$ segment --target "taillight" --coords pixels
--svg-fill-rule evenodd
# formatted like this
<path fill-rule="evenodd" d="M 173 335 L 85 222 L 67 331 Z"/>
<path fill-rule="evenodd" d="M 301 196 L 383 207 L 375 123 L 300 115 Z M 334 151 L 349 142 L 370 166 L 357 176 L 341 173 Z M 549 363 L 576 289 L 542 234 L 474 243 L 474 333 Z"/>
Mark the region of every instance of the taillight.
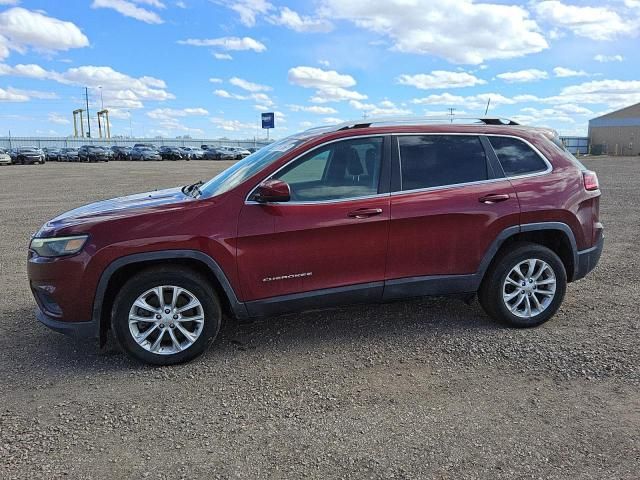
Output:
<path fill-rule="evenodd" d="M 588 191 L 593 191 L 599 189 L 599 184 L 598 179 L 596 173 L 592 171 L 587 170 L 583 172 L 584 187 Z"/>

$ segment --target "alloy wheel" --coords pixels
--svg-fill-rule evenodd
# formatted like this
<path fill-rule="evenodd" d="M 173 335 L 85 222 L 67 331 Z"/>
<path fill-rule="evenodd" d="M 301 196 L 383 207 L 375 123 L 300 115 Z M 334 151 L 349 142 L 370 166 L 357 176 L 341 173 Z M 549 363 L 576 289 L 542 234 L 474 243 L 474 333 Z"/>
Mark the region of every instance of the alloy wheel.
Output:
<path fill-rule="evenodd" d="M 502 294 L 504 303 L 507 309 L 514 315 L 521 318 L 533 318 L 540 314 L 547 309 L 555 297 L 557 281 L 555 273 L 549 264 L 539 259 L 533 258 L 519 262 L 508 273 L 503 284 Z"/>
<path fill-rule="evenodd" d="M 184 288 L 171 285 L 164 285 L 152 288 L 143 293 L 134 301 L 129 313 L 129 330 L 132 337 L 139 346 L 152 353 L 162 355 L 171 355 L 184 351 L 193 345 L 201 335 L 204 325 L 204 310 L 201 302 L 193 293 Z"/>

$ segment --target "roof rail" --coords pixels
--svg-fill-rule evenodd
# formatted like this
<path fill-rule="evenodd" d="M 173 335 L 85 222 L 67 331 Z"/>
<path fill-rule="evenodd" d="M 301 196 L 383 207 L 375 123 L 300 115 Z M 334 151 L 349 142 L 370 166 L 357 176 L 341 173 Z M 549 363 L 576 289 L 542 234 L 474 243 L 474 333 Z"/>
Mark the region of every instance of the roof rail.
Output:
<path fill-rule="evenodd" d="M 412 125 L 433 124 L 456 124 L 479 125 L 518 125 L 520 124 L 510 119 L 494 117 L 402 117 L 380 118 L 368 120 L 357 120 L 349 121 L 330 126 L 316 127 L 310 130 L 323 129 L 334 131 L 363 128 L 374 126 Z"/>

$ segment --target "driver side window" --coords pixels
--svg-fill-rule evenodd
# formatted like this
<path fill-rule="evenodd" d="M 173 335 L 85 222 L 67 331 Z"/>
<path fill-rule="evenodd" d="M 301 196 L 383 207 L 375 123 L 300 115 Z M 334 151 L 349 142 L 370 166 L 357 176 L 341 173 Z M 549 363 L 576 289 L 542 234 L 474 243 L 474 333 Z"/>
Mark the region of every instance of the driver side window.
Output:
<path fill-rule="evenodd" d="M 287 182 L 290 187 L 292 201 L 310 202 L 354 198 L 377 194 L 380 175 L 383 147 L 383 137 L 358 138 L 334 142 L 319 148 L 311 152 L 292 163 L 279 172 L 274 178 Z"/>

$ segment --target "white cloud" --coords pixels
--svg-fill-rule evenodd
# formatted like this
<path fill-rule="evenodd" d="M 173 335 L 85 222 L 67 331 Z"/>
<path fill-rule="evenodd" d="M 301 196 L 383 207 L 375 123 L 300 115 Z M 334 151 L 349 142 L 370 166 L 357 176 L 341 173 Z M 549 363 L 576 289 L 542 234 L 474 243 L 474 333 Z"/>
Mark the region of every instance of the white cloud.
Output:
<path fill-rule="evenodd" d="M 356 85 L 355 79 L 349 75 L 339 73 L 333 70 L 324 70 L 319 68 L 306 66 L 299 66 L 290 69 L 288 73 L 288 79 L 291 84 L 300 86 L 306 88 L 313 88 L 317 90 L 315 95 L 311 99 L 311 103 L 320 103 L 335 102 L 347 100 L 362 100 L 367 98 L 367 96 L 346 88 Z"/>
<path fill-rule="evenodd" d="M 614 62 L 621 62 L 625 59 L 624 58 L 623 56 L 618 54 L 609 56 L 601 54 L 598 54 L 594 56 L 594 60 L 601 63 Z"/>
<path fill-rule="evenodd" d="M 338 102 L 348 100 L 364 100 L 368 98 L 367 96 L 358 92 L 339 87 L 328 87 L 318 90 L 316 94 L 309 100 L 313 103 L 319 103 Z"/>
<path fill-rule="evenodd" d="M 552 97 L 545 100 L 551 103 L 553 102 L 595 104 L 605 104 L 611 108 L 618 108 L 633 104 L 640 102 L 640 80 L 622 81 L 624 80 L 598 80 L 570 86 L 563 88 L 558 96 Z"/>
<path fill-rule="evenodd" d="M 535 21 L 529 18 L 529 12 L 523 7 L 485 3 L 475 3 L 471 0 L 351 0 L 323 0 L 321 11 L 326 18 L 349 20 L 357 26 L 389 38 L 396 51 L 439 56 L 455 63 L 480 64 L 486 60 L 514 58 L 541 51 L 549 47 Z"/>
<path fill-rule="evenodd" d="M 341 74 L 334 70 L 325 70 L 315 67 L 299 66 L 290 69 L 288 73 L 288 81 L 292 84 L 308 88 L 315 88 L 319 89 L 331 87 L 341 87 L 345 88 L 354 86 L 356 83 L 355 79 L 349 75 Z"/>
<path fill-rule="evenodd" d="M 164 23 L 162 19 L 157 13 L 145 8 L 142 8 L 130 1 L 124 0 L 94 0 L 90 8 L 96 9 L 103 8 L 115 10 L 122 15 L 150 24 L 159 24 Z M 153 3 L 160 3 L 158 2 L 138 2 L 141 3 L 145 3 L 154 6 Z"/>
<path fill-rule="evenodd" d="M 576 35 L 594 40 L 611 40 L 617 37 L 627 35 L 637 36 L 638 19 L 631 17 L 622 17 L 615 11 L 608 7 L 598 7 L 569 5 L 557 0 L 550 0 L 536 3 L 532 6 L 539 19 L 556 27 L 566 29 L 572 32 Z"/>
<path fill-rule="evenodd" d="M 327 118 L 323 118 L 323 121 L 328 124 L 337 124 L 345 122 L 342 119 L 334 117 L 325 117 Z"/>
<path fill-rule="evenodd" d="M 25 90 L 9 87 L 6 89 L 0 88 L 0 102 L 25 102 L 34 98 L 39 99 L 53 99 L 57 98 L 57 94 L 50 92 L 46 92 L 34 90 Z"/>
<path fill-rule="evenodd" d="M 90 41 L 74 23 L 57 19 L 40 12 L 28 10 L 20 7 L 14 7 L 0 13 L 0 60 L 8 57 L 11 49 L 25 54 L 28 48 L 33 48 L 40 51 L 65 51 L 75 48 L 87 47 Z"/>
<path fill-rule="evenodd" d="M 187 8 L 187 4 L 183 1 L 180 0 L 175 3 L 176 7 L 180 8 L 185 9 Z"/>
<path fill-rule="evenodd" d="M 303 106 L 293 104 L 295 105 L 286 105 L 290 110 L 296 112 L 305 112 L 317 114 L 327 115 L 334 114 L 338 113 L 338 111 L 331 107 L 326 107 L 314 105 L 315 106 Z"/>
<path fill-rule="evenodd" d="M 503 105 L 511 105 L 517 103 L 519 100 L 508 98 L 498 93 L 486 93 L 468 96 L 459 96 L 448 93 L 430 95 L 426 97 L 413 99 L 411 103 L 421 105 L 434 105 L 457 106 L 463 106 L 468 109 L 484 109 L 491 98 L 491 107 Z"/>
<path fill-rule="evenodd" d="M 205 39 L 189 39 L 177 41 L 180 44 L 201 47 L 218 47 L 224 50 L 231 51 L 241 51 L 252 50 L 259 53 L 266 50 L 266 46 L 262 43 L 250 37 L 219 37 L 221 38 Z"/>
<path fill-rule="evenodd" d="M 209 78 L 209 80 L 210 83 L 218 84 L 223 83 L 223 80 L 220 78 L 213 77 Z"/>
<path fill-rule="evenodd" d="M 0 0 L 0 5 L 16 5 L 20 3 L 20 0 Z"/>
<path fill-rule="evenodd" d="M 274 103 L 268 95 L 262 92 L 258 92 L 247 95 L 241 95 L 229 92 L 223 89 L 217 89 L 213 93 L 217 96 L 222 98 L 240 100 L 244 101 L 247 100 L 252 100 L 257 102 L 263 106 L 270 107 L 274 105 Z"/>
<path fill-rule="evenodd" d="M 403 85 L 409 85 L 421 89 L 432 89 L 455 88 L 466 87 L 485 84 L 485 81 L 467 72 L 458 72 L 437 70 L 427 74 L 421 74 L 411 75 L 405 74 L 401 75 L 397 78 L 397 82 Z"/>
<path fill-rule="evenodd" d="M 230 55 L 225 53 L 220 53 L 214 52 L 213 55 L 217 60 L 231 60 L 234 58 Z"/>
<path fill-rule="evenodd" d="M 52 123 L 63 125 L 69 124 L 70 120 L 64 116 L 58 113 L 57 113 L 52 112 L 48 114 L 48 121 Z"/>
<path fill-rule="evenodd" d="M 367 113 L 373 116 L 388 116 L 409 115 L 414 113 L 409 109 L 398 107 L 392 102 L 387 100 L 381 102 L 377 105 L 373 104 L 366 104 L 355 100 L 348 102 L 353 108 Z"/>
<path fill-rule="evenodd" d="M 265 14 L 273 8 L 272 4 L 265 0 L 236 0 L 226 2 L 227 6 L 239 14 L 241 23 L 249 27 L 253 27 L 256 22 L 256 17 L 261 14 Z"/>
<path fill-rule="evenodd" d="M 101 87 L 106 106 L 117 108 L 143 108 L 142 100 L 162 101 L 174 98 L 174 95 L 167 91 L 167 86 L 163 80 L 148 76 L 132 77 L 107 66 L 84 66 L 71 68 L 62 72 L 46 70 L 38 65 L 32 64 L 11 66 L 4 64 L 0 64 L 0 75 L 6 75 L 44 80 L 50 80 L 67 85 L 76 85 L 96 90 Z"/>
<path fill-rule="evenodd" d="M 562 67 L 554 67 L 553 71 L 556 77 L 564 78 L 568 77 L 585 76 L 589 75 L 583 70 L 573 70 L 568 68 Z"/>
<path fill-rule="evenodd" d="M 230 84 L 240 88 L 247 91 L 255 93 L 256 92 L 266 91 L 270 91 L 272 87 L 251 82 L 238 77 L 234 77 L 229 80 Z"/>
<path fill-rule="evenodd" d="M 179 117 L 196 116 L 205 116 L 210 114 L 205 108 L 195 107 L 197 108 L 171 109 L 173 108 L 160 108 L 149 111 L 147 114 L 149 117 L 157 120 L 161 120 L 174 119 Z"/>
<path fill-rule="evenodd" d="M 496 75 L 496 77 L 510 83 L 519 83 L 530 82 L 548 78 L 548 73 L 544 71 L 537 69 L 526 69 L 518 71 L 511 72 L 507 72 Z"/>
<path fill-rule="evenodd" d="M 284 26 L 297 32 L 309 33 L 322 32 L 330 32 L 333 28 L 332 23 L 326 19 L 320 18 L 314 18 L 307 16 L 302 16 L 296 12 L 287 7 L 282 7 L 278 15 L 273 15 L 268 18 L 269 22 L 277 25 Z"/>
<path fill-rule="evenodd" d="M 238 120 L 228 120 L 223 118 L 217 117 L 213 117 L 209 120 L 219 128 L 225 131 L 235 132 L 240 131 L 255 131 L 256 125 L 249 123 L 242 122 Z"/>

